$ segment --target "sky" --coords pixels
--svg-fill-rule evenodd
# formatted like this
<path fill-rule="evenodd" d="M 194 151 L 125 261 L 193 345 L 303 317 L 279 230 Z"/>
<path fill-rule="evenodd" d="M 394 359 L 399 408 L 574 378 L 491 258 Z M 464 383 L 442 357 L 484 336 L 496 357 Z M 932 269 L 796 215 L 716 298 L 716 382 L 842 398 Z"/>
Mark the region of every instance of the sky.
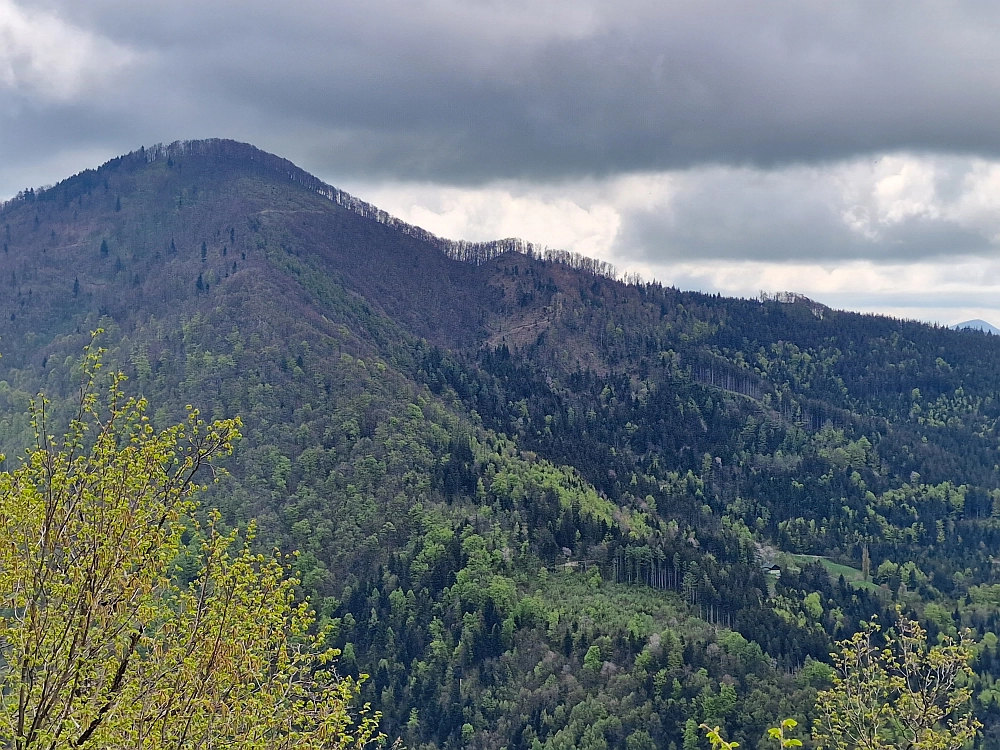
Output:
<path fill-rule="evenodd" d="M 756 0 L 548 0 L 129 0 L 0 0 L 0 197 L 56 181 L 144 145 L 207 137 L 235 138 L 290 159 L 306 170 L 412 223 L 452 239 L 483 240 L 511 236 L 600 258 L 624 270 L 680 287 L 741 296 L 793 290 L 831 306 L 949 324 L 976 317 L 1000 325 L 1000 5 L 988 2 Z"/>

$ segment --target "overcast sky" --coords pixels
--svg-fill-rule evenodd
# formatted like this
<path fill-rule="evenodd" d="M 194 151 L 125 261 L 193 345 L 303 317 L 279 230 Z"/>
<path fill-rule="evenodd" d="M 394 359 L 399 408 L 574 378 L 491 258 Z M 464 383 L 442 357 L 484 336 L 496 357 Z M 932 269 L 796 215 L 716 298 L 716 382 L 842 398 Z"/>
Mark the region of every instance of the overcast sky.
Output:
<path fill-rule="evenodd" d="M 980 316 L 1000 326 L 1000 5 L 984 2 L 749 0 L 618 0 L 600 3 L 587 0 L 211 0 L 0 0 L 0 196 L 58 180 L 142 145 L 203 137 L 234 137 L 286 157 L 323 179 L 443 236 L 475 240 L 511 236 L 591 255 L 683 288 L 744 295 L 783 290 L 800 292 L 831 305 L 949 323 Z"/>

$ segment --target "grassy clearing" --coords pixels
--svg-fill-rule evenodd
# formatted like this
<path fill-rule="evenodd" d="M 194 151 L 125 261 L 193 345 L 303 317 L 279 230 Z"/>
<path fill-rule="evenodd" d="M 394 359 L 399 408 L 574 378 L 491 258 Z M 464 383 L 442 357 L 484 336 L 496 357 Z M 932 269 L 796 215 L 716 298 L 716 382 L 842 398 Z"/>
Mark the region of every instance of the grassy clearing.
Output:
<path fill-rule="evenodd" d="M 842 575 L 851 586 L 875 592 L 879 591 L 879 587 L 870 581 L 864 581 L 861 570 L 835 562 L 826 557 L 810 555 L 789 555 L 790 558 L 798 564 L 810 564 L 817 561 L 821 563 L 833 579 L 837 580 Z"/>

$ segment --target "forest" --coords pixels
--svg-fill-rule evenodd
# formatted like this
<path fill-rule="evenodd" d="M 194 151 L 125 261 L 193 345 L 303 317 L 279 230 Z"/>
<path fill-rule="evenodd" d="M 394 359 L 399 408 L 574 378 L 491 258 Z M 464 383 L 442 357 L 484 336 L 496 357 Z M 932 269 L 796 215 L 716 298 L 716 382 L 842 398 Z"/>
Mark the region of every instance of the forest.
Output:
<path fill-rule="evenodd" d="M 258 524 L 257 544 L 291 553 L 300 591 L 336 635 L 341 675 L 367 675 L 360 694 L 383 714 L 381 730 L 412 748 L 688 750 L 707 746 L 697 725 L 718 725 L 745 749 L 767 746 L 767 729 L 788 716 L 809 727 L 817 693 L 832 684 L 831 649 L 873 616 L 890 624 L 901 611 L 925 627 L 931 640 L 969 628 L 976 639 L 972 702 L 984 727 L 979 747 L 1000 748 L 1000 338 L 834 309 L 793 294 L 734 300 L 616 276 L 613 267 L 511 241 L 475 245 L 452 243 L 394 219 L 269 154 L 229 141 L 198 141 L 140 150 L 43 190 L 27 190 L 0 209 L 0 448 L 10 469 L 34 442 L 28 401 L 44 391 L 54 425 L 68 423 L 92 331 L 100 329 L 107 370 L 124 370 L 126 392 L 143 395 L 158 429 L 184 420 L 189 404 L 211 419 L 242 419 L 242 438 L 199 498 L 231 530 Z"/>

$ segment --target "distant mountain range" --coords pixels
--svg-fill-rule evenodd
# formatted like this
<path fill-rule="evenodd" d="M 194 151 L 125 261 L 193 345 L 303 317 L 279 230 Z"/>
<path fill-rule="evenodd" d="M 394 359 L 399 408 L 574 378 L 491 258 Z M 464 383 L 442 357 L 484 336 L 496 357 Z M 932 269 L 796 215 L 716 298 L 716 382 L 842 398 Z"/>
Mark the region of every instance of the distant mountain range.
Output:
<path fill-rule="evenodd" d="M 25 407 L 41 388 L 49 397 L 53 434 L 73 411 L 83 349 L 99 326 L 109 365 L 125 370 L 131 392 L 145 394 L 158 429 L 184 419 L 193 404 L 206 419 L 241 415 L 245 432 L 225 473 L 202 497 L 233 527 L 258 519 L 261 543 L 300 553 L 289 561 L 341 653 L 340 673 L 369 675 L 361 696 L 384 714 L 383 730 L 414 748 L 666 750 L 699 746 L 698 723 L 720 726 L 747 750 L 767 746 L 766 728 L 787 715 L 809 724 L 816 689 L 827 684 L 829 651 L 874 614 L 891 622 L 897 606 L 924 619 L 932 637 L 966 627 L 997 634 L 1000 533 L 1000 340 L 896 319 L 831 310 L 794 294 L 740 300 L 623 280 L 604 264 L 511 240 L 477 244 L 450 242 L 402 222 L 249 145 L 214 139 L 141 149 L 45 189 L 27 191 L 0 207 L 0 446 L 10 466 L 35 437 Z M 977 649 L 975 691 L 1000 677 L 995 639 Z M 998 737 L 1000 704 L 977 699 L 977 710 Z M 781 567 L 781 577 L 767 576 L 761 550 Z"/>
<path fill-rule="evenodd" d="M 978 319 L 971 320 L 956 324 L 950 327 L 954 330 L 961 330 L 968 329 L 977 330 L 996 335 L 1000 335 L 1000 330 L 984 320 Z"/>

